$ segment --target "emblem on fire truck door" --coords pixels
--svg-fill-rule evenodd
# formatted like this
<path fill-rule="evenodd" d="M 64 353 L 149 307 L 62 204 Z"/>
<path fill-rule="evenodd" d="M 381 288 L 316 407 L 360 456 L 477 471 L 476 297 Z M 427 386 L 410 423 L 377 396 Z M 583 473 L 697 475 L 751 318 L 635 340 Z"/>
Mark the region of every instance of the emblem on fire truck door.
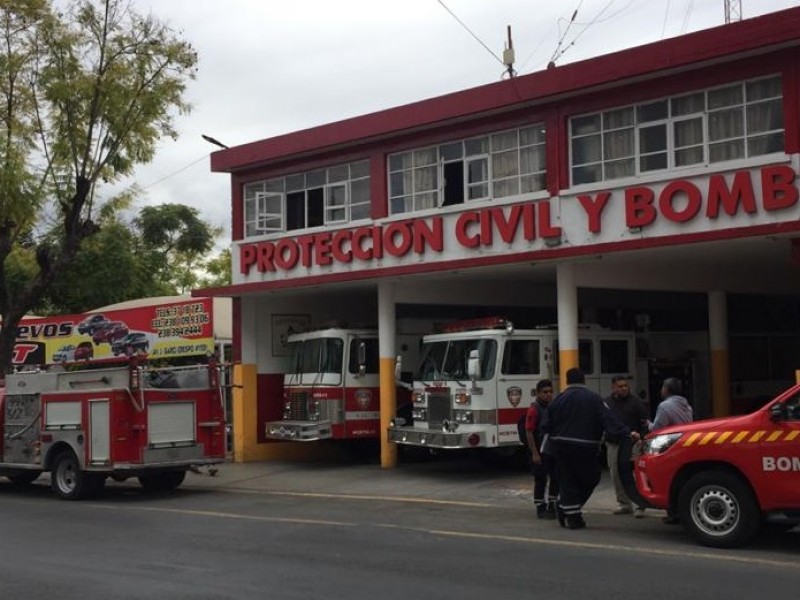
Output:
<path fill-rule="evenodd" d="M 522 397 L 522 392 L 521 388 L 516 386 L 512 386 L 507 389 L 507 397 L 510 404 L 515 408 L 520 404 Z"/>
<path fill-rule="evenodd" d="M 356 402 L 361 410 L 368 410 L 372 397 L 372 392 L 367 389 L 358 389 L 355 393 Z"/>

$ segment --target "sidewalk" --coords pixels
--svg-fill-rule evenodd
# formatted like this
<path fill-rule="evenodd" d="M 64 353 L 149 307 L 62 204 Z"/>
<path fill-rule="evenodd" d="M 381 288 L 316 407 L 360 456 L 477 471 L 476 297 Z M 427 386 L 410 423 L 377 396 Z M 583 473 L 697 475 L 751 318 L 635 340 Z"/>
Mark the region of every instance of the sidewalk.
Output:
<path fill-rule="evenodd" d="M 198 474 L 190 471 L 183 486 L 207 489 L 224 489 L 267 492 L 311 493 L 331 495 L 349 495 L 403 499 L 484 504 L 495 506 L 518 507 L 532 506 L 532 477 L 524 472 L 504 470 L 491 471 L 485 468 L 470 469 L 468 464 L 457 462 L 433 462 L 421 464 L 404 464 L 392 469 L 384 469 L 374 464 L 343 464 L 271 461 L 248 463 L 225 463 L 217 465 L 218 471 L 211 477 L 205 468 Z M 604 471 L 601 481 L 586 506 L 586 512 L 611 512 L 616 506 L 615 496 L 608 472 Z"/>

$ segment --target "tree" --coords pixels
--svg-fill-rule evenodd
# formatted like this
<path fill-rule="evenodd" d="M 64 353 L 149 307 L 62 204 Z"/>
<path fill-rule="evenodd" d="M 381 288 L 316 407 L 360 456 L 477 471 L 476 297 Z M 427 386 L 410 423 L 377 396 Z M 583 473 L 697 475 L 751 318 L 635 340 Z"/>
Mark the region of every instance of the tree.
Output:
<path fill-rule="evenodd" d="M 196 285 L 201 288 L 208 287 L 220 287 L 230 285 L 232 281 L 232 266 L 230 249 L 225 248 L 217 256 L 210 259 L 203 264 L 203 268 L 205 275 L 201 276 Z"/>
<path fill-rule="evenodd" d="M 154 17 L 136 15 L 125 0 L 72 0 L 63 12 L 55 12 L 50 0 L 0 0 L 0 139 L 0 316 L 4 325 L 0 333 L 0 372 L 10 369 L 17 327 L 24 314 L 40 301 L 58 274 L 73 260 L 82 244 L 100 231 L 94 217 L 101 205 L 96 188 L 130 174 L 135 166 L 153 159 L 157 142 L 164 136 L 175 137 L 173 114 L 191 109 L 183 100 L 186 83 L 194 77 L 197 58 L 192 46 Z M 32 276 L 23 282 L 15 278 L 12 256 L 20 250 L 22 240 L 31 240 L 26 253 L 36 258 Z M 56 238 L 37 237 L 57 225 Z"/>
<path fill-rule="evenodd" d="M 140 231 L 143 244 L 155 257 L 154 266 L 161 275 L 161 280 L 172 282 L 180 293 L 184 293 L 197 285 L 199 278 L 196 270 L 199 260 L 213 248 L 215 239 L 222 232 L 222 228 L 213 228 L 201 219 L 197 210 L 183 204 L 164 204 L 144 208 L 135 222 Z"/>

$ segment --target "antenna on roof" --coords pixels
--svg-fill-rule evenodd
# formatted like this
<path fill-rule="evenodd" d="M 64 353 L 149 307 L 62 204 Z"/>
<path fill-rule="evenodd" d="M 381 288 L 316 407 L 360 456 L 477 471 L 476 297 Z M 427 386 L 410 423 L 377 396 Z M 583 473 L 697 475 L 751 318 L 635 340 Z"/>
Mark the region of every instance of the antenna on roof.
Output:
<path fill-rule="evenodd" d="M 503 54 L 503 63 L 507 68 L 505 72 L 511 78 L 516 77 L 516 72 L 513 67 L 515 56 L 511 32 L 511 26 L 507 25 L 507 42 Z"/>

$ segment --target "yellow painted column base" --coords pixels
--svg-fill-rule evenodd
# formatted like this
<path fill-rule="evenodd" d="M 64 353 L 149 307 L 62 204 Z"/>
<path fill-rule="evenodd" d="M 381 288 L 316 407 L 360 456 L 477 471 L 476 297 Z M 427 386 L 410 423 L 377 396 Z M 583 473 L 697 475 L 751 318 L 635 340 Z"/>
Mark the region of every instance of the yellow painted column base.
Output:
<path fill-rule="evenodd" d="M 394 468 L 397 464 L 397 449 L 396 444 L 388 440 L 388 429 L 391 419 L 395 416 L 396 411 L 395 358 L 385 358 L 381 357 L 379 365 L 380 381 L 380 444 L 381 468 Z"/>
<path fill-rule="evenodd" d="M 566 386 L 566 374 L 568 370 L 579 366 L 579 351 L 576 349 L 572 350 L 568 350 L 559 350 L 559 374 L 560 390 L 563 390 Z"/>
<path fill-rule="evenodd" d="M 715 417 L 721 417 L 730 415 L 732 411 L 730 380 L 729 351 L 725 349 L 719 349 L 710 351 L 711 369 L 712 415 Z"/>

